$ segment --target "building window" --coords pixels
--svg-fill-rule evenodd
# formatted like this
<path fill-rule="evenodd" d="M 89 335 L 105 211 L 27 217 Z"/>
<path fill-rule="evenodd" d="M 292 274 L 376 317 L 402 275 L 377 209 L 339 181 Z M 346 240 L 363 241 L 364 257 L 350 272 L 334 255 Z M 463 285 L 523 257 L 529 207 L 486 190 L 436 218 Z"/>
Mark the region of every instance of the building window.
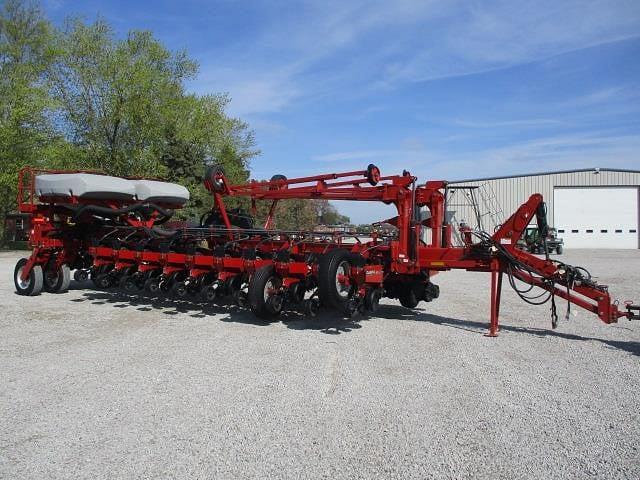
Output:
<path fill-rule="evenodd" d="M 635 229 L 631 229 L 630 228 L 629 233 L 637 233 L 637 230 Z"/>
<path fill-rule="evenodd" d="M 579 230 L 577 229 L 573 229 L 572 228 L 571 233 L 579 233 Z"/>
<path fill-rule="evenodd" d="M 621 229 L 617 229 L 616 228 L 615 233 L 622 233 L 623 231 Z"/>
<path fill-rule="evenodd" d="M 608 233 L 608 230 L 604 229 L 600 230 L 600 233 Z"/>
<path fill-rule="evenodd" d="M 593 230 L 592 229 L 588 229 L 587 228 L 586 233 L 593 233 Z"/>
<path fill-rule="evenodd" d="M 560 229 L 559 228 L 558 233 L 565 233 L 565 230 L 564 229 Z"/>

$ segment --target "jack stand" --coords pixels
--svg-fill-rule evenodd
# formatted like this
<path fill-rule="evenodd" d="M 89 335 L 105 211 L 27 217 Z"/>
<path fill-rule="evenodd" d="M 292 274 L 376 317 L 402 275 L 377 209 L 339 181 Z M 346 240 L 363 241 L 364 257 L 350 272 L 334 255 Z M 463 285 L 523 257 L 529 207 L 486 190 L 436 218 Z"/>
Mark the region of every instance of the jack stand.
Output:
<path fill-rule="evenodd" d="M 484 335 L 490 337 L 497 337 L 499 330 L 499 318 L 502 284 L 502 279 L 503 273 L 497 260 L 492 261 L 491 280 L 491 314 L 489 327 L 489 331 Z"/>

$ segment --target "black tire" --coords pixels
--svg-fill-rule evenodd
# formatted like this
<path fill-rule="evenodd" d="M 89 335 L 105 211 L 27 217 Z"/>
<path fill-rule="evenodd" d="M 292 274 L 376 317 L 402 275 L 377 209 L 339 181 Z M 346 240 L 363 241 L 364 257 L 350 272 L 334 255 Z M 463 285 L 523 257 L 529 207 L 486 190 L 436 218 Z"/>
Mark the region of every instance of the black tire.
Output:
<path fill-rule="evenodd" d="M 206 169 L 205 176 L 205 187 L 210 191 L 219 193 L 224 191 L 224 183 L 220 180 L 221 181 L 216 180 L 216 176 L 224 176 L 225 172 L 222 166 L 215 164 L 210 166 Z"/>
<path fill-rule="evenodd" d="M 201 290 L 201 298 L 206 302 L 214 302 L 218 298 L 219 294 L 218 289 L 221 287 L 212 285 L 204 285 Z"/>
<path fill-rule="evenodd" d="M 235 291 L 232 295 L 232 297 L 236 305 L 241 308 L 246 308 L 247 304 L 247 293 L 242 289 L 240 289 Z"/>
<path fill-rule="evenodd" d="M 92 268 L 90 276 L 92 282 L 95 288 L 99 289 L 106 288 L 101 286 L 104 282 L 105 277 L 109 271 L 113 268 L 113 265 L 100 265 L 102 266 Z"/>
<path fill-rule="evenodd" d="M 175 296 L 179 298 L 184 298 L 188 294 L 187 290 L 186 285 L 184 281 L 177 281 L 172 284 L 171 289 L 171 293 Z"/>
<path fill-rule="evenodd" d="M 160 289 L 159 284 L 159 278 L 158 276 L 154 276 L 149 278 L 144 282 L 144 290 L 149 293 L 153 295 L 159 294 L 158 293 Z"/>
<path fill-rule="evenodd" d="M 120 281 L 120 288 L 129 293 L 136 292 L 139 288 L 136 279 L 133 275 L 127 275 L 122 277 Z"/>
<path fill-rule="evenodd" d="M 379 303 L 383 295 L 382 289 L 378 288 L 372 288 L 366 293 L 364 301 L 365 307 L 369 312 L 374 313 L 379 309 Z"/>
<path fill-rule="evenodd" d="M 118 287 L 123 290 L 126 290 L 126 285 L 130 280 L 130 276 L 125 274 L 121 276 L 118 281 Z"/>
<path fill-rule="evenodd" d="M 287 177 L 283 175 L 279 174 L 278 174 L 271 176 L 270 182 L 272 182 L 282 180 L 286 181 Z M 287 189 L 288 185 L 284 184 L 286 185 L 274 186 L 270 186 L 269 188 L 270 190 Z"/>
<path fill-rule="evenodd" d="M 94 280 L 94 284 L 97 288 L 102 290 L 111 288 L 113 285 L 113 279 L 109 273 L 101 273 L 95 276 Z"/>
<path fill-rule="evenodd" d="M 280 314 L 283 306 L 283 299 L 281 293 L 270 296 L 267 291 L 270 288 L 280 288 L 282 284 L 282 280 L 276 273 L 273 265 L 265 265 L 256 271 L 249 283 L 247 298 L 248 303 L 251 310 L 257 317 L 265 319 L 270 319 Z"/>
<path fill-rule="evenodd" d="M 351 315 L 351 308 L 352 287 L 348 287 L 338 286 L 337 275 L 342 274 L 347 274 L 347 270 L 353 265 L 353 255 L 345 249 L 335 249 L 322 256 L 319 263 L 318 276 L 318 294 L 322 305 L 337 309 L 344 314 Z"/>
<path fill-rule="evenodd" d="M 373 164 L 369 164 L 367 168 L 366 174 L 368 182 L 373 186 L 377 185 L 380 179 L 381 173 L 380 175 L 380 170 L 377 166 Z"/>
<path fill-rule="evenodd" d="M 320 301 L 317 297 L 313 297 L 304 301 L 303 306 L 304 304 L 304 312 L 307 317 L 315 317 L 318 315 L 320 307 Z"/>
<path fill-rule="evenodd" d="M 560 255 L 563 253 L 563 247 L 562 245 L 558 245 L 556 248 L 556 252 L 559 256 Z"/>
<path fill-rule="evenodd" d="M 25 258 L 21 258 L 16 264 L 14 271 L 14 282 L 17 294 L 25 296 L 33 296 L 38 295 L 41 293 L 43 286 L 43 271 L 40 265 L 33 266 L 29 275 L 26 281 L 22 281 L 20 278 L 21 273 L 28 260 Z"/>
<path fill-rule="evenodd" d="M 406 289 L 402 290 L 399 296 L 399 300 L 402 306 L 410 309 L 414 309 L 418 305 L 419 299 L 417 294 L 416 289 L 409 285 L 408 285 Z"/>
<path fill-rule="evenodd" d="M 147 274 L 142 272 L 137 272 L 132 275 L 131 280 L 133 284 L 133 288 L 130 289 L 133 291 L 142 291 L 144 288 L 144 283 L 147 277 Z M 125 285 L 125 288 L 128 289 L 130 285 Z"/>
<path fill-rule="evenodd" d="M 46 269 L 43 273 L 43 287 L 46 292 L 53 293 L 63 293 L 69 290 L 71 278 L 71 273 L 70 268 L 67 264 L 63 264 L 57 269 L 55 271 L 51 269 Z"/>
<path fill-rule="evenodd" d="M 87 280 L 88 280 L 89 276 L 87 271 L 85 270 L 77 269 L 79 270 L 75 270 L 73 277 L 75 281 L 79 282 L 83 282 Z"/>
<path fill-rule="evenodd" d="M 303 304 L 306 291 L 305 286 L 303 282 L 298 282 L 293 284 L 289 287 L 288 294 L 288 298 L 292 303 L 299 304 Z"/>

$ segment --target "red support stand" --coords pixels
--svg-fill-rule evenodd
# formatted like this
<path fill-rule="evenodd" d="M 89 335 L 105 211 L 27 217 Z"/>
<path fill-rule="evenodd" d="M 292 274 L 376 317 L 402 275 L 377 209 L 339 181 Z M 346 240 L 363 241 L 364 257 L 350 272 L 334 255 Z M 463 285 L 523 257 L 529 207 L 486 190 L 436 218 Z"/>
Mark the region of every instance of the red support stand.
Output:
<path fill-rule="evenodd" d="M 499 317 L 501 297 L 502 281 L 503 273 L 498 262 L 494 262 L 492 265 L 491 276 L 491 315 L 490 319 L 489 330 L 485 335 L 491 337 L 497 337 L 499 330 Z"/>

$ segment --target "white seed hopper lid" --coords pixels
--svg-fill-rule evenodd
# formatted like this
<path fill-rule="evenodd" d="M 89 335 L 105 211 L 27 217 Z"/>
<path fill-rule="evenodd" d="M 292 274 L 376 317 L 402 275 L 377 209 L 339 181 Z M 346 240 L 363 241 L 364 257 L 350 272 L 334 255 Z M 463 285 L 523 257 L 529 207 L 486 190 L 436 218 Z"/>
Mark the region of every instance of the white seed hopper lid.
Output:
<path fill-rule="evenodd" d="M 189 192 L 184 186 L 173 183 L 150 180 L 132 180 L 135 186 L 137 200 L 158 203 L 162 203 L 182 206 L 189 200 L 190 196 Z"/>
<path fill-rule="evenodd" d="M 35 192 L 40 197 L 68 197 L 73 196 L 81 198 L 102 199 L 131 199 L 136 193 L 135 185 L 131 181 L 116 177 L 85 173 L 74 173 L 70 174 L 45 174 L 37 175 L 35 179 Z"/>

